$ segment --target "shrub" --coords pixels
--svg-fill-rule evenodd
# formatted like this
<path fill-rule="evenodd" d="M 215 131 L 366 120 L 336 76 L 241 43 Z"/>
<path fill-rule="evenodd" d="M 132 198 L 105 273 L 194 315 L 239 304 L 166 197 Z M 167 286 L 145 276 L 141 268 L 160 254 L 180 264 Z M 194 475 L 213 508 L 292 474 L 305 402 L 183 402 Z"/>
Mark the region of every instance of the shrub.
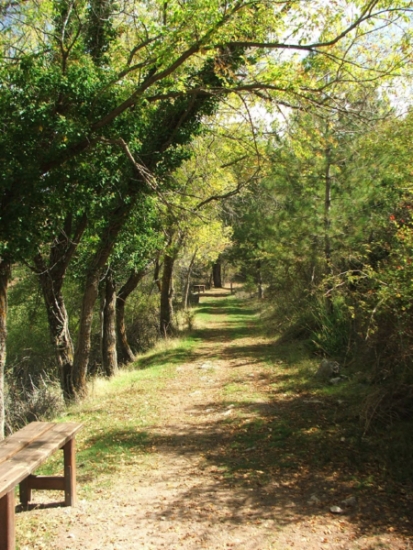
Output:
<path fill-rule="evenodd" d="M 36 384 L 32 381 L 30 385 L 26 386 L 21 383 L 17 382 L 16 378 L 7 379 L 6 386 L 6 398 L 5 402 L 6 418 L 6 433 L 12 433 L 33 421 L 47 420 L 55 417 L 65 409 L 60 387 L 57 382 L 53 381 L 46 374 L 42 374 Z"/>
<path fill-rule="evenodd" d="M 333 299 L 331 303 L 327 304 L 325 299 L 320 298 L 313 301 L 311 313 L 314 319 L 314 325 L 318 327 L 310 335 L 311 344 L 314 351 L 330 357 L 340 357 L 347 356 L 349 352 L 349 345 L 351 341 L 352 325 L 352 319 L 347 305 L 343 297 L 339 295 Z"/>

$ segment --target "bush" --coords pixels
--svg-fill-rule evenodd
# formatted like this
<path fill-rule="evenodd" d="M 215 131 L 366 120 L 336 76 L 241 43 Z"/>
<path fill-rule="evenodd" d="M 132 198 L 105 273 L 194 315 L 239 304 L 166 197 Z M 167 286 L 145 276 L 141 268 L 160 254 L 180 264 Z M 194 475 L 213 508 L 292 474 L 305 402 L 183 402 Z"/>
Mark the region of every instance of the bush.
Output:
<path fill-rule="evenodd" d="M 347 306 L 342 296 L 336 296 L 329 305 L 325 299 L 320 298 L 313 303 L 311 313 L 314 319 L 313 324 L 318 327 L 310 334 L 311 346 L 315 352 L 331 357 L 347 357 L 351 340 L 352 328 L 352 319 Z M 355 353 L 353 348 L 352 353 Z"/>
<path fill-rule="evenodd" d="M 6 420 L 6 433 L 10 434 L 23 427 L 33 421 L 38 421 L 52 419 L 64 410 L 64 403 L 59 385 L 44 373 L 39 379 L 36 385 L 33 381 L 28 387 L 21 383 L 17 382 L 15 378 L 6 381 L 5 404 Z"/>

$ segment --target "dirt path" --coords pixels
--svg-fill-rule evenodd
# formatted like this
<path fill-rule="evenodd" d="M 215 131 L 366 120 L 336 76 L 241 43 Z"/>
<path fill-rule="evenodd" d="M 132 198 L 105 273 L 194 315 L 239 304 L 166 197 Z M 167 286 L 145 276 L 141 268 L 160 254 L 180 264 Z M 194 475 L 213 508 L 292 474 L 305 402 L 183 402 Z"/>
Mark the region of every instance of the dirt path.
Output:
<path fill-rule="evenodd" d="M 189 362 L 177 366 L 175 374 L 158 396 L 158 421 L 149 427 L 149 450 L 141 465 L 133 460 L 118 472 L 115 480 L 80 500 L 76 508 L 52 508 L 28 512 L 40 523 L 44 522 L 49 533 L 38 542 L 21 546 L 21 550 L 39 548 L 85 550 L 180 549 L 313 549 L 411 549 L 411 501 L 409 490 L 394 484 L 377 486 L 349 457 L 345 436 L 335 429 L 329 441 L 319 438 L 319 431 L 331 429 L 331 419 L 338 411 L 328 402 L 324 403 L 301 391 L 286 390 L 290 370 L 285 368 L 285 361 L 273 354 L 272 342 L 254 333 L 256 321 L 251 312 L 238 310 L 236 303 L 224 298 L 220 308 L 216 297 L 203 298 L 203 327 L 197 333 L 202 340 Z M 333 514 L 330 506 L 339 506 L 343 513 Z M 345 498 L 350 505 L 341 504 Z"/>

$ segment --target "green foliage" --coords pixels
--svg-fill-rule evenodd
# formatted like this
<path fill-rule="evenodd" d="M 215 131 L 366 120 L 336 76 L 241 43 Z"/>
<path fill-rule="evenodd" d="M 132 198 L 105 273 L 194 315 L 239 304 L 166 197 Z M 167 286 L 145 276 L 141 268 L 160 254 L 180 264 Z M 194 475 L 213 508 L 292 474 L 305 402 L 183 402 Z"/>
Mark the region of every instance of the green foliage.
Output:
<path fill-rule="evenodd" d="M 153 291 L 153 283 L 150 279 L 143 282 L 128 300 L 125 313 L 128 330 L 128 336 L 129 342 L 134 352 L 139 353 L 146 352 L 154 346 L 159 337 L 159 307 L 157 294 L 151 292 L 151 288 Z"/>
<path fill-rule="evenodd" d="M 49 343 L 46 313 L 43 304 L 36 277 L 23 267 L 18 267 L 15 272 L 15 279 L 9 294 L 8 350 L 7 359 L 7 371 L 27 388 L 33 380 L 35 384 L 46 370 L 52 378 L 58 374 L 53 375 L 54 351 Z"/>
<path fill-rule="evenodd" d="M 350 312 L 343 296 L 337 295 L 330 305 L 326 300 L 315 300 L 311 312 L 314 319 L 312 324 L 317 327 L 309 336 L 312 348 L 318 354 L 330 357 L 339 357 L 344 362 L 347 355 L 350 351 L 351 337 L 353 329 L 353 325 Z M 354 354 L 354 349 L 350 352 Z"/>
<path fill-rule="evenodd" d="M 108 65 L 110 61 L 108 54 L 110 46 L 116 36 L 116 31 L 113 26 L 113 20 L 112 15 L 117 4 L 114 0 L 92 0 L 87 7 L 88 12 L 86 38 L 86 46 L 92 58 L 97 65 Z"/>
<path fill-rule="evenodd" d="M 237 213 L 232 256 L 252 283 L 257 280 L 258 265 L 266 287 L 267 299 L 275 304 L 274 330 L 285 330 L 283 342 L 296 338 L 306 339 L 315 353 L 334 357 L 342 364 L 352 364 L 351 371 L 362 370 L 365 380 L 371 384 L 371 404 L 367 398 L 360 406 L 360 414 L 368 426 L 374 420 L 386 421 L 390 418 L 403 418 L 412 407 L 411 386 L 413 380 L 412 297 L 412 165 L 408 151 L 411 143 L 412 120 L 411 113 L 401 119 L 387 109 L 389 104 L 361 87 L 358 94 L 353 88 L 347 97 L 357 111 L 362 105 L 364 110 L 346 117 L 338 113 L 301 114 L 292 116 L 267 149 L 272 166 L 271 173 L 258 184 L 254 193 L 243 195 L 232 202 Z M 369 112 L 368 122 L 363 116 Z"/>

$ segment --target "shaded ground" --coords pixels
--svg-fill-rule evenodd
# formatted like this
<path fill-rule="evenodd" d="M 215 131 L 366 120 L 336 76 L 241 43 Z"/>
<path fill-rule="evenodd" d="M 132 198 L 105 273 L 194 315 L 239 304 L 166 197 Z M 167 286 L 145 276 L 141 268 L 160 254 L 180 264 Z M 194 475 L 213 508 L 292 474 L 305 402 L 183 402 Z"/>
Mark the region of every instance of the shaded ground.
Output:
<path fill-rule="evenodd" d="M 350 404 L 334 395 L 317 394 L 308 382 L 308 372 L 316 365 L 304 359 L 298 347 L 277 348 L 273 341 L 260 335 L 259 323 L 254 313 L 231 297 L 209 294 L 201 297 L 199 316 L 201 328 L 196 331 L 197 344 L 191 351 L 166 351 L 142 360 L 140 367 L 151 369 L 159 360 L 168 361 L 173 371 L 165 385 L 155 392 L 156 419 L 140 430 L 133 425 L 114 423 L 111 429 L 85 435 L 80 442 L 79 469 L 80 502 L 76 508 L 51 508 L 19 513 L 21 548 L 92 549 L 251 549 L 400 549 L 412 548 L 412 487 L 391 481 L 386 475 L 378 442 L 360 437 L 359 427 L 348 413 Z M 116 462 L 108 457 L 106 476 L 101 476 L 96 453 L 96 471 L 85 464 L 95 456 L 89 450 L 113 448 L 121 451 Z M 31 529 L 38 534 L 31 542 L 27 531 Z M 330 512 L 331 506 L 339 506 L 341 514 Z M 133 416 L 133 409 L 121 414 Z"/>

